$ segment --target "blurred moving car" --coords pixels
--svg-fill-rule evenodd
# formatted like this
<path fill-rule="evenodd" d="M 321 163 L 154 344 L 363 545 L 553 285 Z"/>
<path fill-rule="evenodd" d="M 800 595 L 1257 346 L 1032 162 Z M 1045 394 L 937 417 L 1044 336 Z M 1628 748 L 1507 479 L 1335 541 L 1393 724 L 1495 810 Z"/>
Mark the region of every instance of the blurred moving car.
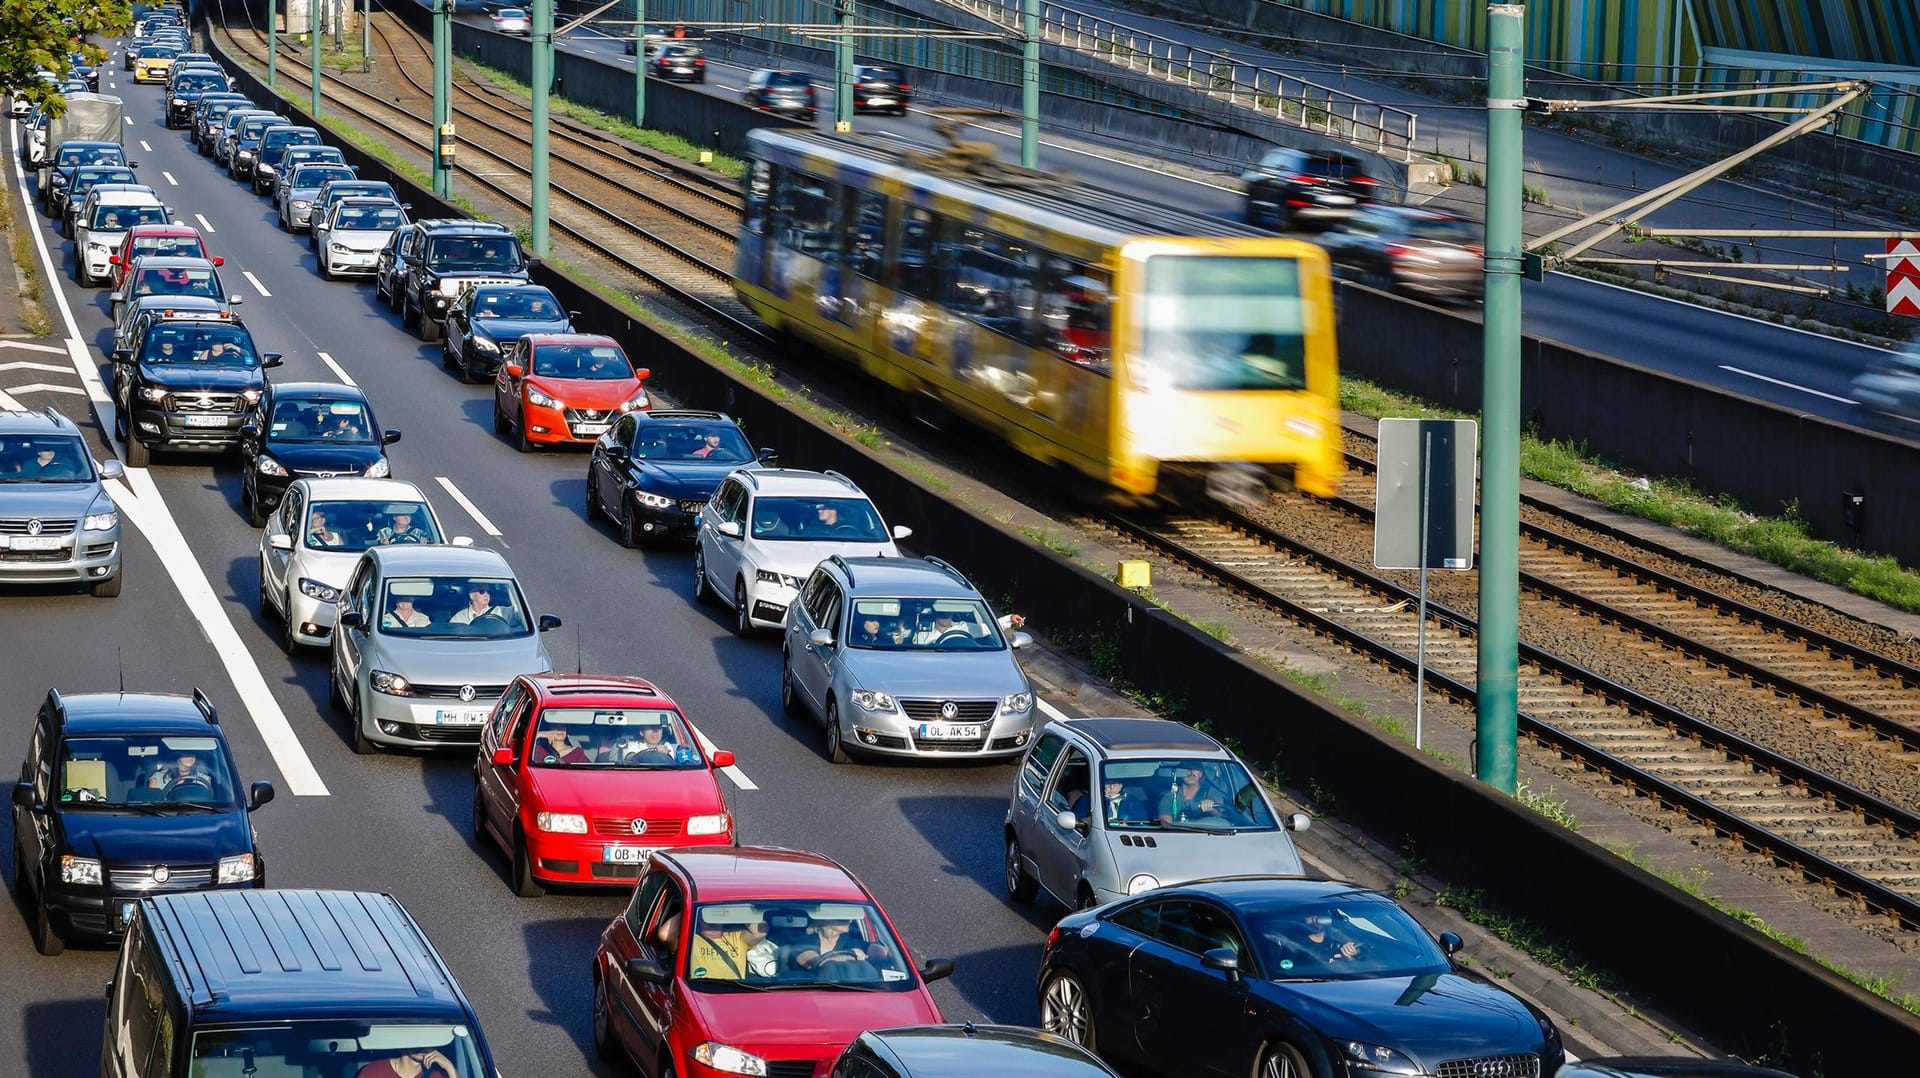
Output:
<path fill-rule="evenodd" d="M 1378 195 L 1381 182 L 1367 174 L 1363 160 L 1352 154 L 1309 151 L 1283 147 L 1269 150 L 1254 168 L 1243 174 L 1245 189 L 1245 220 L 1250 224 L 1285 231 L 1347 220 L 1359 206 L 1374 202 Z"/>
<path fill-rule="evenodd" d="M 742 91 L 744 103 L 754 109 L 811 121 L 816 117 L 816 93 L 809 75 L 802 71 L 764 68 L 752 72 Z"/>
<path fill-rule="evenodd" d="M 895 67 L 875 65 L 861 65 L 854 68 L 852 79 L 854 112 L 876 111 L 900 115 L 905 114 L 912 99 L 912 87 L 901 70 Z"/>
<path fill-rule="evenodd" d="M 1476 223 L 1452 214 L 1404 206 L 1377 205 L 1365 207 L 1339 226 L 1324 233 L 1317 241 L 1328 251 L 1337 274 L 1388 290 L 1412 292 L 1443 301 L 1479 302 L 1484 291 L 1482 230 Z"/>
<path fill-rule="evenodd" d="M 499 32 L 508 34 L 525 35 L 530 32 L 530 17 L 526 10 L 518 8 L 499 8 L 490 13 L 489 18 L 493 29 Z"/>
<path fill-rule="evenodd" d="M 1849 394 L 1864 407 L 1875 413 L 1896 419 L 1920 422 L 1920 345 L 1911 345 L 1902 351 L 1882 353 L 1867 370 L 1853 380 Z"/>
<path fill-rule="evenodd" d="M 707 62 L 701 49 L 695 46 L 675 43 L 663 46 L 649 62 L 649 73 L 654 77 L 672 81 L 705 82 Z"/>

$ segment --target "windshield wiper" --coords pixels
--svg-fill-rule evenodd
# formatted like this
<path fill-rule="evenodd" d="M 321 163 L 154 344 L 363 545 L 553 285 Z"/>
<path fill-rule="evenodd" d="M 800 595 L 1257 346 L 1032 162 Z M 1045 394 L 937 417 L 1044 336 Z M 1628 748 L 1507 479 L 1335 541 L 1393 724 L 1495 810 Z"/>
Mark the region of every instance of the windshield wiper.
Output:
<path fill-rule="evenodd" d="M 865 984 L 857 982 L 844 982 L 818 981 L 816 982 L 778 982 L 764 986 L 768 990 L 803 989 L 812 990 L 839 990 L 863 992 L 887 991 L 877 984 Z"/>
<path fill-rule="evenodd" d="M 1172 822 L 1156 820 L 1154 824 L 1163 829 L 1173 830 L 1190 833 L 1216 834 L 1231 835 L 1237 833 L 1237 829 L 1230 827 L 1218 828 L 1204 827 L 1199 825 L 1180 822 Z"/>

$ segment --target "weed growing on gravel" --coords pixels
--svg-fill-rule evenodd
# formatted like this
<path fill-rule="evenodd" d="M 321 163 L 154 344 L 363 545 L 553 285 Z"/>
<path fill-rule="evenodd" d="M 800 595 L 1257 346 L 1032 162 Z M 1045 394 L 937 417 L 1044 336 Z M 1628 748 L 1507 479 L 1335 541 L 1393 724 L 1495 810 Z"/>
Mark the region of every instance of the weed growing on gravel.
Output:
<path fill-rule="evenodd" d="M 1614 977 L 1580 961 L 1575 954 L 1548 937 L 1542 929 L 1522 918 L 1505 913 L 1487 903 L 1482 891 L 1445 889 L 1436 896 L 1436 904 L 1454 910 L 1471 922 L 1487 930 L 1505 943 L 1527 953 L 1536 960 L 1556 970 L 1578 986 L 1599 992 L 1612 992 L 1615 988 Z"/>
<path fill-rule="evenodd" d="M 1022 534 L 1065 558 L 1074 559 L 1079 555 L 1079 545 L 1049 529 L 1030 526 L 1021 526 L 1018 530 Z"/>
<path fill-rule="evenodd" d="M 14 228 L 15 221 L 10 202 L 0 198 L 0 230 L 11 233 L 11 252 L 20 276 L 19 295 L 22 301 L 21 328 L 32 335 L 44 337 L 53 335 L 53 326 L 42 304 L 43 292 L 37 270 L 37 265 L 31 232 L 28 228 Z"/>
<path fill-rule="evenodd" d="M 1580 831 L 1580 821 L 1569 808 L 1566 800 L 1550 797 L 1551 789 L 1545 794 L 1534 791 L 1530 784 L 1523 781 L 1516 786 L 1515 799 L 1533 811 L 1571 831 Z"/>
<path fill-rule="evenodd" d="M 699 163 L 702 153 L 711 153 L 711 161 L 706 166 L 721 174 L 736 179 L 745 175 L 745 162 L 672 134 L 638 127 L 626 120 L 555 95 L 551 100 L 553 111 L 653 150 L 694 163 Z M 506 72 L 469 60 L 467 64 L 489 82 L 521 96 L 530 95 L 530 87 Z"/>

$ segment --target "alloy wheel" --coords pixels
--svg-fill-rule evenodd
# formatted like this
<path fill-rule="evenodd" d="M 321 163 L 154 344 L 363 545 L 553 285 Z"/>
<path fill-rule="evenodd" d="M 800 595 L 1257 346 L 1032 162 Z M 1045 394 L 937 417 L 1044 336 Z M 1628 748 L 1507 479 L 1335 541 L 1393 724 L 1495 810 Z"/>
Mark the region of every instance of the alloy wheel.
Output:
<path fill-rule="evenodd" d="M 1089 1002 L 1084 988 L 1076 975 L 1067 971 L 1055 974 L 1047 983 L 1041 998 L 1041 1028 L 1090 1050 L 1093 1050 L 1093 1034 Z"/>

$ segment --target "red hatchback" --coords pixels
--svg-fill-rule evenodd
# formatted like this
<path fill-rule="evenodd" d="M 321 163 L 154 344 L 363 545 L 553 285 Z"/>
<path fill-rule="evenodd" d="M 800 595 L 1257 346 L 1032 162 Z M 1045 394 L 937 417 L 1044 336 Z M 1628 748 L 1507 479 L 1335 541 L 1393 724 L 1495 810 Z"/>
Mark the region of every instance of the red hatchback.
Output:
<path fill-rule="evenodd" d="M 771 1078 L 809 1078 L 826 1072 L 845 1045 L 866 1030 L 943 1021 L 926 983 L 952 973 L 952 962 L 938 958 L 917 966 L 873 897 L 844 867 L 821 855 L 784 849 L 668 850 L 655 857 L 624 912 L 604 930 L 594 966 L 593 1028 L 596 1049 L 604 1059 L 627 1059 L 651 1077 L 761 1075 Z"/>
<path fill-rule="evenodd" d="M 634 677 L 576 675 L 524 675 L 510 684 L 482 731 L 476 765 L 473 822 L 476 839 L 497 841 L 511 857 L 514 890 L 523 897 L 538 897 L 546 884 L 626 886 L 639 877 L 654 853 L 664 848 L 732 845 L 734 827 L 714 771 L 734 764 L 733 753 L 708 747 L 674 703 L 651 683 Z"/>
<path fill-rule="evenodd" d="M 188 257 L 209 258 L 215 266 L 223 266 L 223 258 L 210 255 L 200 232 L 192 226 L 172 224 L 149 224 L 135 226 L 127 231 L 118 251 L 110 257 L 111 273 L 111 291 L 121 291 L 126 275 L 135 260 L 150 254 Z"/>
<path fill-rule="evenodd" d="M 605 336 L 578 334 L 530 334 L 515 343 L 495 376 L 494 419 L 496 434 L 515 432 L 516 445 L 523 453 L 541 445 L 592 444 L 624 413 L 651 409 L 651 402 L 643 384 L 650 376 L 649 369 L 634 369 L 617 341 Z"/>

